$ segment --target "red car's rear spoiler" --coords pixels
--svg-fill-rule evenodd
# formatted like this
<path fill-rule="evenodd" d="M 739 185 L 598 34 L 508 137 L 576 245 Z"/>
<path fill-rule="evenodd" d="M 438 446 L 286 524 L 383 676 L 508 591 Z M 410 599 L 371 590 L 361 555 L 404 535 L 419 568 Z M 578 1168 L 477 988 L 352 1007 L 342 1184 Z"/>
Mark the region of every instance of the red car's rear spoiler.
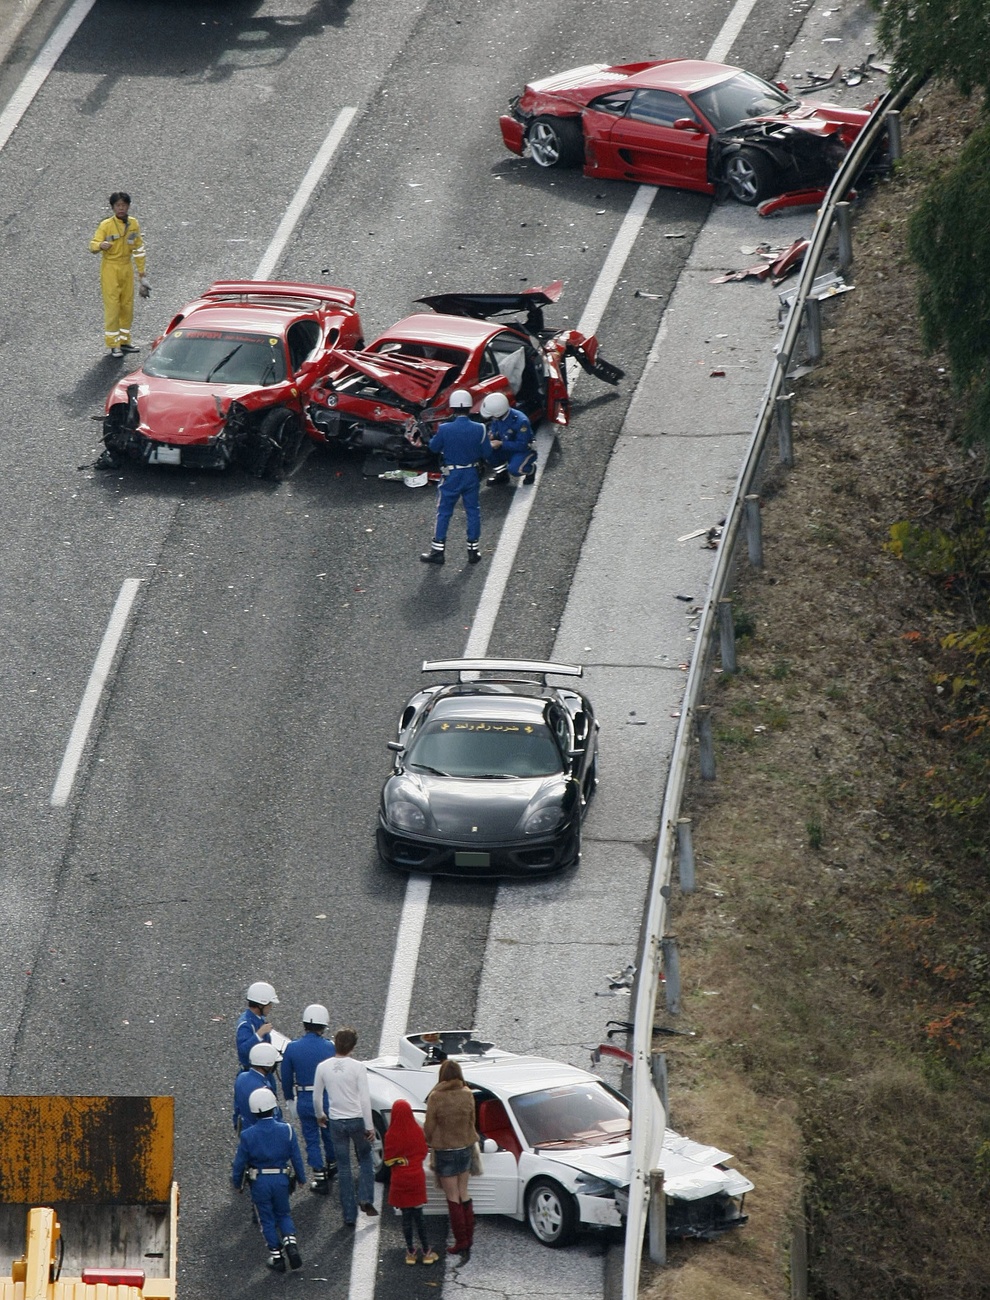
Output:
<path fill-rule="evenodd" d="M 356 291 L 339 287 L 298 282 L 246 281 L 216 281 L 201 296 L 206 299 L 270 300 L 274 299 L 311 301 L 322 304 L 338 304 L 348 307 L 354 307 L 356 303 Z"/>

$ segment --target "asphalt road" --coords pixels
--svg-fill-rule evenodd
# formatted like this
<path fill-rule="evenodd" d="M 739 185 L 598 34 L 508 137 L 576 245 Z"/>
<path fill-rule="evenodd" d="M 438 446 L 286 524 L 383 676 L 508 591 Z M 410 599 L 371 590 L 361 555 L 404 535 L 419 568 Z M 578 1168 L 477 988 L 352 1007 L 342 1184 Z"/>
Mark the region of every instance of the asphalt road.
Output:
<path fill-rule="evenodd" d="M 487 567 L 424 570 L 415 557 L 431 535 L 432 495 L 361 478 L 359 461 L 317 450 L 287 484 L 169 471 L 96 473 L 97 413 L 117 367 L 103 357 L 97 266 L 86 248 L 111 188 L 129 188 L 146 236 L 154 295 L 135 320 L 138 341 L 149 341 L 180 304 L 217 276 L 253 274 L 293 193 L 341 108 L 355 106 L 358 117 L 277 268 L 277 276 L 355 286 L 368 338 L 409 310 L 416 296 L 445 289 L 505 289 L 564 277 L 568 288 L 552 320 L 575 324 L 636 187 L 540 173 L 501 149 L 496 115 L 529 77 L 603 58 L 704 53 L 730 6 L 659 14 L 647 2 L 443 3 L 194 4 L 99 0 L 0 157 L 4 281 L 0 333 L 6 433 L 0 479 L 3 780 L 0 789 L 3 1085 L 5 1092 L 173 1092 L 177 1097 L 183 1292 L 215 1298 L 267 1287 L 256 1234 L 226 1188 L 233 1029 L 249 979 L 271 978 L 282 996 L 278 1026 L 291 1034 L 307 1001 L 326 1000 L 336 1021 L 355 1023 L 368 1052 L 376 1047 L 404 883 L 379 866 L 372 841 L 378 788 L 388 766 L 384 745 L 424 657 L 461 653 Z M 494 653 L 547 654 L 615 435 L 681 266 L 710 205 L 701 197 L 668 191 L 656 200 L 600 329 L 605 354 L 629 372 L 618 393 L 582 379 L 578 410 L 549 463 L 490 647 Z M 470 1023 L 493 894 L 491 886 L 435 884 L 412 1001 L 411 1023 Z M 70 803 L 51 808 L 51 788 L 113 603 L 125 578 L 143 583 Z M 327 1296 L 347 1295 L 349 1258 L 336 1207 L 302 1206 L 299 1227 Z M 770 74 L 804 10 L 783 0 L 762 5 L 732 51 L 733 60 Z M 484 545 L 493 546 L 507 498 L 486 495 Z M 385 1268 L 377 1294 L 410 1295 L 410 1281 Z"/>

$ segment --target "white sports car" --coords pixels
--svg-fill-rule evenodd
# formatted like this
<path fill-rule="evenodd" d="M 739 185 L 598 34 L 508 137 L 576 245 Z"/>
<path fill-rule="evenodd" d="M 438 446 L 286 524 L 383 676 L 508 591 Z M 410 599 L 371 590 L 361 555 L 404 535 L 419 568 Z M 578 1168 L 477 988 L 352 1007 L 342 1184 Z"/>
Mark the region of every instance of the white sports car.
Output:
<path fill-rule="evenodd" d="M 502 1214 L 527 1223 L 540 1242 L 554 1248 L 572 1241 L 581 1225 L 622 1226 L 628 1202 L 631 1117 L 628 1101 L 590 1072 L 545 1058 L 512 1054 L 479 1040 L 471 1030 L 403 1037 L 397 1057 L 383 1057 L 367 1062 L 374 1119 L 379 1138 L 375 1161 L 380 1165 L 380 1144 L 395 1100 L 405 1098 L 422 1120 L 442 1059 L 456 1059 L 475 1095 L 478 1131 L 481 1138 L 484 1172 L 470 1181 L 476 1214 Z M 742 1200 L 754 1184 L 724 1164 L 733 1157 L 713 1147 L 702 1145 L 667 1129 L 662 1152 L 668 1237 L 712 1238 L 747 1221 Z M 446 1213 L 445 1198 L 428 1177 L 429 1199 L 426 1213 Z"/>

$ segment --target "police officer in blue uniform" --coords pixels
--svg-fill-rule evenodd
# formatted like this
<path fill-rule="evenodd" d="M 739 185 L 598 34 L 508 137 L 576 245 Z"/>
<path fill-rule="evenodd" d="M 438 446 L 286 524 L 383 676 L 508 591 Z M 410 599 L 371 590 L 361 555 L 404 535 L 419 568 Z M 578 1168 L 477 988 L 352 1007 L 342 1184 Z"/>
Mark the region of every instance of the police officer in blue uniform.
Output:
<path fill-rule="evenodd" d="M 259 1042 L 270 1043 L 272 1026 L 266 1018 L 271 1006 L 279 1003 L 274 987 L 266 981 L 256 981 L 247 988 L 247 1007 L 241 1016 L 236 1028 L 236 1040 L 238 1057 L 242 1071 L 248 1069 L 250 1064 L 249 1057 L 251 1048 Z"/>
<path fill-rule="evenodd" d="M 531 445 L 534 433 L 530 420 L 520 408 L 511 406 L 505 393 L 491 393 L 482 400 L 480 415 L 487 423 L 489 437 L 494 451 L 492 464 L 495 471 L 488 479 L 488 486 L 505 485 L 511 478 L 521 478 L 526 485 L 534 483 L 538 452 Z"/>
<path fill-rule="evenodd" d="M 323 1037 L 330 1023 L 328 1008 L 321 1004 L 310 1004 L 303 1012 L 304 1034 L 287 1045 L 282 1060 L 282 1086 L 288 1110 L 294 1105 L 303 1133 L 307 1161 L 314 1174 L 310 1189 L 316 1194 L 327 1195 L 331 1181 L 337 1172 L 336 1156 L 329 1130 L 318 1125 L 314 1112 L 313 1089 L 316 1068 L 319 1063 L 335 1055 L 335 1046 Z"/>
<path fill-rule="evenodd" d="M 455 418 L 441 424 L 429 443 L 430 450 L 440 454 L 443 460 L 443 478 L 438 491 L 435 533 L 430 549 L 419 557 L 424 563 L 443 565 L 446 535 L 454 508 L 458 500 L 463 500 L 467 518 L 468 561 L 473 564 L 481 561 L 479 545 L 481 527 L 479 490 L 480 480 L 479 461 L 490 461 L 493 451 L 484 425 L 468 417 L 473 403 L 471 394 L 465 389 L 456 389 L 450 394 L 449 405 Z"/>
<path fill-rule="evenodd" d="M 274 1094 L 278 1093 L 275 1067 L 281 1058 L 278 1050 L 272 1043 L 260 1042 L 252 1047 L 249 1054 L 250 1068 L 241 1072 L 236 1076 L 234 1088 L 233 1125 L 238 1133 L 251 1126 L 257 1121 L 250 1109 L 249 1102 L 251 1094 L 259 1088 L 267 1088 Z M 276 1118 L 282 1119 L 281 1112 L 276 1109 Z"/>
<path fill-rule="evenodd" d="M 297 1138 L 291 1125 L 274 1117 L 277 1104 L 275 1094 L 266 1088 L 258 1088 L 250 1095 L 249 1106 L 257 1121 L 241 1133 L 239 1147 L 231 1168 L 231 1181 L 236 1191 L 242 1190 L 245 1177 L 249 1180 L 251 1197 L 269 1250 L 267 1267 L 283 1274 L 286 1270 L 284 1252 L 292 1269 L 300 1269 L 302 1262 L 289 1205 L 292 1175 L 298 1183 L 305 1182 L 305 1172 Z"/>

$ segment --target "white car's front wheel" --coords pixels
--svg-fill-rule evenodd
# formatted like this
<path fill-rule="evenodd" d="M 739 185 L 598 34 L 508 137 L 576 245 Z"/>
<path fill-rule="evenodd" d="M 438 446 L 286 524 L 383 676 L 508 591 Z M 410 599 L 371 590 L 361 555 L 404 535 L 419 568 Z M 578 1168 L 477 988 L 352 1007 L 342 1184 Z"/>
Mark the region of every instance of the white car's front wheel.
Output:
<path fill-rule="evenodd" d="M 527 1188 L 526 1197 L 527 1221 L 533 1233 L 542 1244 L 551 1247 L 561 1247 L 573 1241 L 577 1230 L 578 1214 L 575 1200 L 564 1188 L 550 1178 L 535 1178 Z"/>

